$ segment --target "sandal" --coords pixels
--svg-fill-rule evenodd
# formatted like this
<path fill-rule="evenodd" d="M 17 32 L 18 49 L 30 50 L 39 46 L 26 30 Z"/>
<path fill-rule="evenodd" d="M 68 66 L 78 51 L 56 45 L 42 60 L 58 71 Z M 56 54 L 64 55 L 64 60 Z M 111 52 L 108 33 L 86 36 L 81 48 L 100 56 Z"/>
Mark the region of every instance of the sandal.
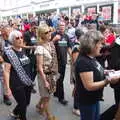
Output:
<path fill-rule="evenodd" d="M 56 120 L 58 119 L 54 116 L 51 116 L 46 119 L 47 120 Z"/>
<path fill-rule="evenodd" d="M 38 113 L 39 112 L 41 114 L 43 114 L 45 110 L 45 109 L 42 105 L 40 106 L 41 105 L 36 105 L 36 109 Z"/>

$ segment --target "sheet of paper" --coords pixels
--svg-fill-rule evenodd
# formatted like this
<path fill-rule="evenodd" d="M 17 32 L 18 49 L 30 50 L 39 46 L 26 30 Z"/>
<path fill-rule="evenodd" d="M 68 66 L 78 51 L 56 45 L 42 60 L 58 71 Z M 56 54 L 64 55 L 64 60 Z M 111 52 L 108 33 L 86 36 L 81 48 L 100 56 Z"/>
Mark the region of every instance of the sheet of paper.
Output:
<path fill-rule="evenodd" d="M 112 72 L 108 72 L 110 73 L 108 74 L 110 78 L 120 76 L 120 70 Z"/>

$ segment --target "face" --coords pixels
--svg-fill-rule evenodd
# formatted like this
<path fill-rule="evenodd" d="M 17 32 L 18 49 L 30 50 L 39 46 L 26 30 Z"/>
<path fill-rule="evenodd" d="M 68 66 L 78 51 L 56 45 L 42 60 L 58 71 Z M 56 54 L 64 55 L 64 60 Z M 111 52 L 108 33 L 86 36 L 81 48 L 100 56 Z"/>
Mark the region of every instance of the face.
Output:
<path fill-rule="evenodd" d="M 31 28 L 31 32 L 36 33 L 36 26 L 32 26 Z"/>
<path fill-rule="evenodd" d="M 14 29 L 18 29 L 18 27 L 17 23 L 13 23 L 15 24 L 12 24 L 12 26 Z"/>
<path fill-rule="evenodd" d="M 59 31 L 62 33 L 64 33 L 65 29 L 65 23 L 60 23 L 59 26 Z"/>
<path fill-rule="evenodd" d="M 51 38 L 51 33 L 50 29 L 46 29 L 43 34 L 42 37 L 44 40 L 49 41 Z"/>
<path fill-rule="evenodd" d="M 22 35 L 17 35 L 14 37 L 13 46 L 14 46 L 18 48 L 21 48 L 23 45 L 23 39 Z"/>
<path fill-rule="evenodd" d="M 5 39 L 8 39 L 8 37 L 11 31 L 11 28 L 7 27 L 1 30 L 2 37 Z"/>
<path fill-rule="evenodd" d="M 106 37 L 110 34 L 110 30 L 108 29 L 106 29 L 103 34 L 104 36 L 105 37 Z"/>
<path fill-rule="evenodd" d="M 101 55 L 100 52 L 103 46 L 104 40 L 102 40 L 98 42 L 93 49 L 92 53 L 94 53 L 95 58 L 96 56 L 100 56 Z"/>

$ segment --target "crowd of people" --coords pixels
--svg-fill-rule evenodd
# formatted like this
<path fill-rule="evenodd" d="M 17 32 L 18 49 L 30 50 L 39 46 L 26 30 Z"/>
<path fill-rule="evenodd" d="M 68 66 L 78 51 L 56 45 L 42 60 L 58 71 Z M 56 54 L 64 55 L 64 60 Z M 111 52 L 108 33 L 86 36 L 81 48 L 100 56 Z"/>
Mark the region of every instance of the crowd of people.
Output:
<path fill-rule="evenodd" d="M 119 58 L 120 39 L 110 25 L 106 25 L 103 19 L 100 14 L 95 17 L 93 17 L 87 14 L 85 17 L 81 17 L 78 13 L 75 17 L 70 18 L 62 14 L 58 16 L 54 15 L 51 19 L 50 15 L 45 17 L 41 16 L 40 21 L 31 21 L 18 19 L 10 20 L 7 22 L 1 22 L 0 29 L 1 34 L 0 37 L 0 82 L 2 83 L 3 91 L 3 100 L 6 105 L 12 105 L 11 96 L 13 96 L 16 102 L 16 106 L 10 114 L 10 116 L 16 119 L 23 120 L 27 120 L 26 116 L 27 108 L 30 103 L 31 93 L 35 93 L 36 90 L 34 88 L 36 78 L 38 85 L 39 89 L 40 97 L 36 106 L 36 110 L 48 120 L 57 120 L 56 116 L 51 113 L 49 107 L 49 103 L 52 95 L 58 98 L 58 102 L 62 105 L 66 106 L 69 102 L 65 99 L 64 90 L 64 82 L 66 66 L 68 61 L 67 58 L 69 54 L 71 71 L 70 78 L 70 83 L 75 85 L 72 93 L 74 100 L 73 113 L 80 117 L 80 120 L 112 120 L 115 118 L 118 120 L 120 119 L 120 115 L 119 113 L 120 109 L 119 105 L 120 101 L 120 75 L 110 77 L 109 73 L 120 69 L 120 56 Z M 114 89 L 115 104 L 111 111 L 113 113 L 109 115 L 108 111 L 100 115 L 100 106 L 99 101 L 104 99 L 103 93 L 104 89 L 108 84 Z"/>

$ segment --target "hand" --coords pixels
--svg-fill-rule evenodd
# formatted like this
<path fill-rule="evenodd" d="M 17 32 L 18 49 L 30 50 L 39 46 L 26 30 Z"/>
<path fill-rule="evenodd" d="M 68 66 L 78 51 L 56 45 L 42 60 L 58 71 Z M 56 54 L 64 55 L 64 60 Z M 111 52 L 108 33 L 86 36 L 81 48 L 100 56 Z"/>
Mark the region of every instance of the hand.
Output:
<path fill-rule="evenodd" d="M 111 84 L 115 84 L 120 80 L 120 76 L 117 76 L 110 78 L 110 80 L 109 80 Z"/>
<path fill-rule="evenodd" d="M 50 85 L 48 81 L 45 81 L 45 88 L 50 89 Z"/>
<path fill-rule="evenodd" d="M 61 36 L 57 34 L 53 39 L 54 42 L 60 40 L 61 38 Z"/>
<path fill-rule="evenodd" d="M 3 59 L 1 55 L 0 57 L 0 63 L 4 62 L 3 61 Z"/>

